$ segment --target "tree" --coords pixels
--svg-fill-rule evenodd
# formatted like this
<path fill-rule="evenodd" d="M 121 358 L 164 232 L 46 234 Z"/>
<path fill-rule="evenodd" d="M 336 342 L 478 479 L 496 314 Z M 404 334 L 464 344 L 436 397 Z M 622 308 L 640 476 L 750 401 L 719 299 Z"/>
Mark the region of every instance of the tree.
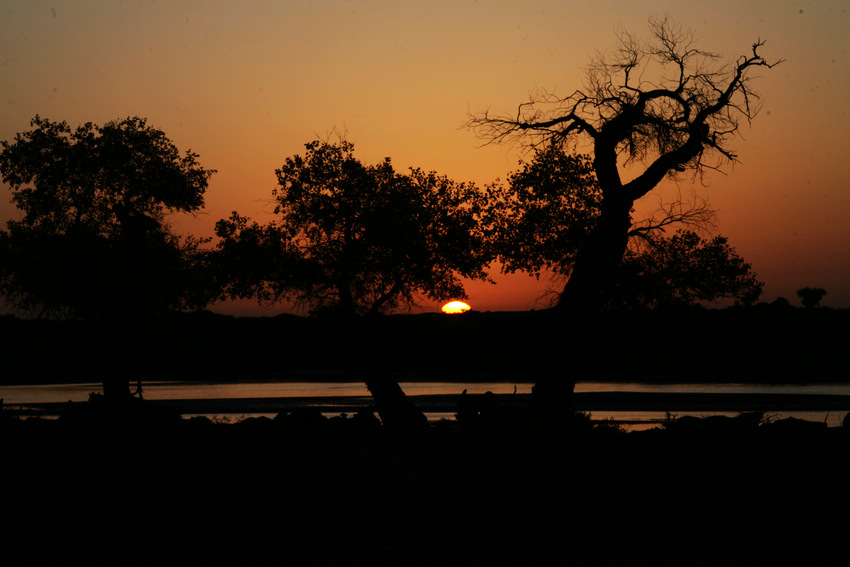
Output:
<path fill-rule="evenodd" d="M 262 299 L 291 299 L 316 312 L 333 311 L 347 315 L 384 313 L 414 305 L 419 295 L 438 300 L 466 297 L 461 278 L 486 278 L 485 268 L 491 259 L 485 227 L 479 222 L 487 206 L 487 195 L 471 184 L 457 183 L 435 173 L 412 168 L 408 174 L 397 174 L 388 158 L 375 166 L 366 166 L 353 156 L 354 144 L 344 140 L 334 143 L 316 141 L 306 144 L 306 155 L 289 157 L 277 172 L 279 186 L 274 190 L 276 220 L 263 227 L 237 214 L 216 224 L 216 233 L 220 239 L 217 250 L 221 258 L 256 258 L 244 266 L 230 271 L 228 292 L 239 297 L 256 296 Z"/>
<path fill-rule="evenodd" d="M 592 228 L 576 249 L 561 257 L 571 256 L 569 277 L 557 305 L 570 315 L 569 323 L 553 338 L 551 348 L 568 365 L 584 355 L 591 333 L 591 314 L 609 298 L 635 228 L 632 217 L 634 202 L 650 194 L 665 178 L 676 178 L 689 170 L 695 177 L 737 159 L 730 146 L 743 121 L 751 121 L 758 111 L 758 96 L 751 84 L 754 69 L 775 67 L 759 53 L 765 42 L 755 42 L 750 53 L 725 66 L 718 55 L 695 48 L 693 34 L 665 18 L 650 20 L 651 39 L 645 43 L 624 32 L 620 34 L 618 47 L 608 55 L 600 55 L 588 66 L 586 86 L 565 97 L 541 91 L 520 105 L 515 114 L 498 116 L 486 112 L 471 116 L 468 125 L 489 143 L 517 140 L 531 148 L 542 149 L 549 145 L 562 147 L 589 144 L 592 153 L 591 168 L 599 189 L 599 204 Z M 557 414 L 564 397 L 571 395 L 575 381 L 549 375 L 535 385 L 535 399 L 542 414 Z"/>
<path fill-rule="evenodd" d="M 726 298 L 749 304 L 757 299 L 763 286 L 751 272 L 751 267 L 740 258 L 721 235 L 705 241 L 694 230 L 704 231 L 712 222 L 714 212 L 703 202 L 688 204 L 680 200 L 662 205 L 657 211 L 640 221 L 634 222 L 628 234 L 629 245 L 606 303 L 610 306 L 650 307 L 672 303 L 711 302 Z M 499 207 L 492 207 L 496 251 L 505 271 L 523 270 L 539 276 L 545 271 L 556 277 L 569 277 L 579 252 L 597 222 L 602 199 L 589 156 L 568 154 L 557 145 L 551 144 L 535 149 L 534 158 L 508 177 L 508 187 L 497 187 Z M 671 238 L 663 237 L 670 226 L 684 227 Z"/>
<path fill-rule="evenodd" d="M 102 345 L 98 357 L 118 360 L 128 354 L 126 344 L 137 341 L 140 323 L 145 317 L 205 302 L 193 265 L 200 241 L 190 238 L 182 240 L 172 233 L 164 218 L 168 212 L 193 212 L 203 207 L 203 195 L 213 171 L 201 167 L 194 152 L 181 153 L 165 134 L 137 117 L 109 122 L 101 126 L 87 123 L 72 130 L 66 122 L 55 122 L 36 116 L 31 122 L 32 130 L 17 134 L 13 142 L 1 141 L 0 172 L 12 189 L 12 201 L 22 213 L 20 220 L 11 220 L 0 234 L 0 292 L 14 305 L 35 315 L 101 321 L 108 327 L 121 326 L 114 345 Z M 124 369 L 107 368 L 103 391 L 110 399 L 130 393 Z"/>
<path fill-rule="evenodd" d="M 695 48 L 693 35 L 666 18 L 650 20 L 651 41 L 643 42 L 625 32 L 620 35 L 618 47 L 608 56 L 600 56 L 588 67 L 586 87 L 564 98 L 544 91 L 519 106 L 515 115 L 492 116 L 487 112 L 471 117 L 468 125 L 491 143 L 519 138 L 532 147 L 555 143 L 588 141 L 592 147 L 592 168 L 601 193 L 598 219 L 576 254 L 575 261 L 559 305 L 575 312 L 588 312 L 601 304 L 616 275 L 627 248 L 632 222 L 631 213 L 634 203 L 655 189 L 662 180 L 689 171 L 696 175 L 737 159 L 730 146 L 743 121 L 751 121 L 758 111 L 757 96 L 751 85 L 753 70 L 773 67 L 780 62 L 770 63 L 759 53 L 765 42 L 754 42 L 751 53 L 728 65 L 718 64 L 719 55 Z M 621 174 L 624 168 L 629 169 L 629 182 Z"/>
<path fill-rule="evenodd" d="M 539 276 L 546 271 L 558 276 L 569 277 L 582 248 L 598 221 L 602 204 L 602 194 L 593 171 L 591 159 L 585 155 L 568 153 L 558 143 L 535 148 L 533 159 L 508 177 L 508 185 L 490 188 L 497 206 L 490 206 L 490 224 L 497 256 L 506 272 L 521 270 Z M 651 244 L 672 225 L 704 230 L 713 224 L 714 213 L 705 202 L 696 199 L 690 204 L 680 199 L 669 203 L 661 202 L 657 210 L 642 220 L 633 223 L 628 235 L 630 246 L 635 249 L 643 245 Z"/>
<path fill-rule="evenodd" d="M 629 250 L 626 254 L 618 277 L 609 297 L 609 304 L 633 307 L 655 307 L 669 305 L 690 305 L 730 299 L 740 304 L 751 305 L 756 302 L 762 293 L 763 285 L 752 272 L 750 264 L 746 263 L 728 244 L 728 240 L 720 235 L 706 240 L 693 231 L 679 230 L 672 237 L 655 239 L 642 250 L 636 251 Z"/>
<path fill-rule="evenodd" d="M 216 282 L 214 287 L 220 291 L 222 298 L 257 299 L 260 303 L 278 300 L 290 295 L 290 286 L 309 278 L 305 272 L 308 268 L 276 224 L 260 225 L 234 211 L 229 219 L 220 219 L 215 226 L 215 232 L 219 240 L 215 249 L 208 256 L 210 271 Z"/>
<path fill-rule="evenodd" d="M 822 298 L 828 293 L 822 288 L 816 288 L 806 287 L 797 291 L 797 294 L 806 309 L 814 309 L 818 307 Z"/>
<path fill-rule="evenodd" d="M 338 143 L 315 141 L 306 144 L 306 155 L 289 157 L 277 172 L 279 186 L 274 190 L 276 220 L 264 226 L 236 214 L 217 223 L 216 233 L 220 239 L 215 252 L 223 272 L 224 290 L 235 297 L 256 297 L 267 300 L 288 299 L 307 306 L 313 313 L 341 315 L 329 331 L 329 344 L 346 352 L 344 358 L 362 375 L 385 425 L 416 425 L 424 423 L 425 417 L 405 396 L 389 369 L 383 366 L 381 330 L 374 317 L 358 318 L 353 316 L 385 313 L 414 305 L 419 294 L 435 300 L 466 297 L 461 278 L 487 278 L 484 270 L 491 258 L 486 225 L 482 223 L 488 202 L 487 194 L 471 184 L 458 183 L 435 173 L 412 168 L 408 174 L 397 174 L 388 158 L 370 167 L 354 157 L 354 144 L 341 139 Z"/>

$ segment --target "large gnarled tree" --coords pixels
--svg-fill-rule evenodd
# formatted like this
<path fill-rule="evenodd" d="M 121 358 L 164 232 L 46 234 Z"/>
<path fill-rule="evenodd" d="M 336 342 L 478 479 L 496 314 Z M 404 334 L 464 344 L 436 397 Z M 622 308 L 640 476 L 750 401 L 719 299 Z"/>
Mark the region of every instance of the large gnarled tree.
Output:
<path fill-rule="evenodd" d="M 751 270 L 751 266 L 740 258 L 721 235 L 708 239 L 703 237 L 713 225 L 714 211 L 703 201 L 694 196 L 692 200 L 679 199 L 664 203 L 647 216 L 633 222 L 628 234 L 630 243 L 604 304 L 613 307 L 655 307 L 672 304 L 692 304 L 731 300 L 741 304 L 750 304 L 757 300 L 763 287 Z M 569 277 L 585 242 L 598 220 L 602 196 L 588 156 L 567 153 L 558 145 L 551 144 L 535 150 L 534 158 L 508 177 L 508 185 L 491 188 L 499 205 L 490 207 L 495 236 L 493 245 L 505 272 L 521 270 L 539 277 L 546 272 L 557 283 Z M 666 234 L 674 226 L 679 230 L 671 237 Z"/>
<path fill-rule="evenodd" d="M 730 145 L 743 122 L 749 122 L 758 112 L 758 96 L 752 87 L 753 70 L 776 66 L 760 54 L 764 41 L 754 43 L 750 53 L 729 64 L 721 64 L 719 55 L 695 48 L 693 35 L 666 18 L 650 21 L 652 39 L 646 43 L 625 32 L 620 35 L 618 48 L 592 62 L 588 69 L 586 87 L 565 97 L 542 92 L 519 106 L 515 115 L 495 116 L 487 112 L 472 117 L 468 124 L 490 143 L 517 139 L 533 147 L 566 141 L 578 143 L 589 142 L 592 149 L 592 170 L 601 192 L 596 222 L 577 253 L 559 305 L 574 312 L 585 312 L 600 305 L 617 272 L 626 251 L 632 224 L 631 213 L 634 203 L 654 190 L 664 179 L 689 171 L 697 175 L 737 159 Z M 631 180 L 624 181 L 626 168 Z"/>

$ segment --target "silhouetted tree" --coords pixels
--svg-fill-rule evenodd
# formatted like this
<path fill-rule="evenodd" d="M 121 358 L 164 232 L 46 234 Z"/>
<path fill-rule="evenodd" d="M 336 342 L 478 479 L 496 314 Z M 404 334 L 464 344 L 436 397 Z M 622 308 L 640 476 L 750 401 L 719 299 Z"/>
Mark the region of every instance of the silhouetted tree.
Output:
<path fill-rule="evenodd" d="M 206 301 L 192 264 L 200 241 L 190 238 L 182 240 L 172 233 L 164 217 L 169 212 L 195 212 L 203 206 L 203 195 L 213 171 L 200 166 L 194 153 L 181 154 L 164 133 L 137 117 L 110 122 L 100 126 L 88 123 L 72 129 L 64 122 L 55 122 L 36 116 L 31 122 L 32 130 L 17 134 L 13 142 L 1 141 L 0 172 L 12 189 L 12 201 L 22 213 L 21 219 L 9 221 L 0 235 L 0 292 L 16 307 L 43 316 L 103 321 L 106 327 L 120 327 L 107 333 L 115 342 L 98 346 L 99 363 L 132 364 L 127 358 L 139 337 L 141 321 L 148 316 Z M 104 393 L 109 399 L 129 395 L 126 366 L 105 368 Z"/>
<path fill-rule="evenodd" d="M 574 265 L 559 304 L 574 311 L 589 311 L 601 304 L 606 290 L 611 286 L 627 248 L 633 203 L 653 190 L 663 180 L 689 170 L 697 175 L 737 158 L 729 146 L 743 120 L 749 121 L 757 114 L 757 95 L 750 84 L 753 69 L 775 67 L 758 53 L 765 42 L 755 42 L 751 53 L 726 66 L 716 64 L 720 56 L 695 48 L 693 36 L 666 18 L 650 20 L 651 40 L 645 43 L 625 32 L 620 35 L 618 48 L 607 56 L 600 56 L 588 66 L 586 87 L 564 98 L 543 91 L 518 107 L 516 115 L 492 116 L 488 112 L 472 117 L 468 125 L 490 142 L 520 138 L 533 147 L 564 141 L 592 143 L 592 169 L 600 190 L 599 213 L 592 230 L 575 254 Z M 620 171 L 628 167 L 630 180 L 624 182 Z"/>
<path fill-rule="evenodd" d="M 291 294 L 291 287 L 309 279 L 310 266 L 305 262 L 275 223 L 261 225 L 235 212 L 227 219 L 221 219 L 216 223 L 215 232 L 219 239 L 215 248 L 208 256 L 211 275 L 216 279 L 216 287 L 221 293 L 223 298 L 257 299 L 260 303 L 277 301 Z"/>
<path fill-rule="evenodd" d="M 479 221 L 488 201 L 485 193 L 471 184 L 458 183 L 435 173 L 412 168 L 408 174 L 397 174 L 388 158 L 374 166 L 366 166 L 353 156 L 354 144 L 343 140 L 334 143 L 316 141 L 306 144 L 306 155 L 290 157 L 277 172 L 279 185 L 274 191 L 276 219 L 264 227 L 237 214 L 217 222 L 216 233 L 220 239 L 216 250 L 224 266 L 232 265 L 227 292 L 233 296 L 276 300 L 286 298 L 308 306 L 313 312 L 332 311 L 348 315 L 383 313 L 414 305 L 418 294 L 436 300 L 466 297 L 460 278 L 487 278 L 484 269 L 491 259 L 484 226 Z"/>
<path fill-rule="evenodd" d="M 631 214 L 636 201 L 652 192 L 665 178 L 675 178 L 688 170 L 696 176 L 737 159 L 730 146 L 742 120 L 749 122 L 757 113 L 757 95 L 751 84 L 753 70 L 776 66 L 759 54 L 764 42 L 753 43 L 752 52 L 727 65 L 718 64 L 719 55 L 695 48 L 693 35 L 667 18 L 650 20 L 651 40 L 644 42 L 625 32 L 620 34 L 618 47 L 608 55 L 600 55 L 588 66 L 586 86 L 565 97 L 541 91 L 519 106 L 515 114 L 495 116 L 487 112 L 471 116 L 467 125 L 490 143 L 517 140 L 533 148 L 589 143 L 592 149 L 591 169 L 599 189 L 598 215 L 578 248 L 561 257 L 570 257 L 571 272 L 557 305 L 571 316 L 558 337 L 553 335 L 551 349 L 568 366 L 583 355 L 591 331 L 589 315 L 604 303 L 618 275 L 634 226 Z M 573 390 L 574 378 L 551 376 L 536 381 L 534 398 L 541 415 L 553 412 Z"/>
<path fill-rule="evenodd" d="M 707 240 L 692 231 L 680 231 L 671 237 L 654 239 L 640 251 L 628 251 L 625 256 L 618 277 L 609 297 L 610 304 L 637 307 L 654 307 L 666 305 L 685 305 L 713 302 L 729 298 L 739 304 L 751 305 L 757 301 L 763 291 L 763 285 L 751 271 L 751 266 L 738 256 L 725 237 L 717 236 Z"/>
<path fill-rule="evenodd" d="M 307 306 L 314 314 L 335 314 L 339 318 L 328 337 L 329 347 L 343 351 L 350 364 L 360 373 L 371 392 L 382 421 L 389 425 L 420 425 L 425 418 L 406 397 L 383 360 L 380 322 L 357 319 L 355 315 L 374 315 L 412 306 L 420 295 L 436 300 L 466 297 L 461 278 L 487 278 L 484 270 L 491 258 L 485 225 L 481 221 L 488 203 L 487 191 L 415 168 L 404 174 L 396 173 L 389 158 L 369 167 L 354 157 L 354 144 L 341 139 L 338 143 L 316 141 L 306 144 L 306 154 L 289 157 L 277 172 L 279 186 L 274 191 L 276 219 L 264 227 L 236 213 L 218 222 L 215 230 L 220 240 L 214 253 L 224 273 L 225 292 L 236 297 L 257 297 L 262 300 L 288 299 Z"/>
<path fill-rule="evenodd" d="M 797 295 L 806 309 L 813 309 L 818 307 L 822 298 L 828 293 L 822 288 L 816 288 L 806 287 L 797 291 Z"/>
<path fill-rule="evenodd" d="M 495 205 L 488 210 L 494 235 L 494 247 L 505 271 L 523 270 L 536 275 L 546 272 L 555 278 L 569 277 L 579 253 L 599 219 L 602 197 L 589 157 L 565 153 L 560 144 L 551 143 L 535 148 L 533 158 L 508 178 L 508 186 L 491 187 Z M 706 241 L 693 231 L 680 232 L 668 239 L 663 234 L 673 225 L 705 230 L 712 222 L 714 214 L 704 201 L 696 200 L 689 204 L 681 200 L 660 205 L 650 216 L 632 224 L 628 234 L 629 247 L 620 264 L 614 283 L 605 298 L 605 304 L 612 307 L 655 307 L 662 305 L 716 301 L 725 298 L 748 304 L 756 300 L 763 286 L 751 271 L 751 267 L 741 259 L 721 236 Z M 559 414 L 572 386 L 570 380 L 559 379 L 540 360 L 527 360 L 525 367 L 537 376 L 536 407 Z M 547 335 L 549 353 L 564 353 L 566 349 L 575 349 L 577 355 L 569 357 L 572 368 L 576 368 L 582 353 L 587 350 L 581 346 L 591 333 L 576 322 L 575 337 L 553 327 Z M 551 402 L 539 398 L 545 395 Z"/>
<path fill-rule="evenodd" d="M 568 154 L 557 144 L 550 144 L 535 149 L 534 158 L 508 177 L 508 185 L 489 188 L 497 205 L 489 208 L 495 250 L 505 272 L 522 270 L 538 276 L 545 271 L 559 277 L 568 277 L 572 271 L 580 250 L 598 222 L 602 200 L 602 194 L 594 174 L 590 158 L 584 155 Z M 658 209 L 642 220 L 633 224 L 628 234 L 631 250 L 652 245 L 670 226 L 675 225 L 703 230 L 712 225 L 714 213 L 705 202 L 696 200 L 689 204 L 681 200 L 669 203 L 661 203 Z"/>

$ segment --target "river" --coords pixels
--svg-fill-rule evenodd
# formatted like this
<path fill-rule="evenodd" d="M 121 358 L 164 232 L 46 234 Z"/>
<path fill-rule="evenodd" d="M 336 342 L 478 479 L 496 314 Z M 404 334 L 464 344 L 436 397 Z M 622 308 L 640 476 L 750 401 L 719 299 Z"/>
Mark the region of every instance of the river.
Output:
<path fill-rule="evenodd" d="M 370 405 L 369 392 L 360 382 L 262 382 L 230 383 L 178 382 L 142 382 L 144 398 L 150 400 L 290 400 L 305 399 L 305 404 L 321 408 L 329 400 L 356 405 Z M 850 395 L 850 384 L 788 384 L 682 383 L 652 384 L 623 381 L 607 382 L 579 382 L 576 386 L 576 393 L 609 392 L 737 394 L 809 394 Z M 101 391 L 99 383 L 0 386 L 0 397 L 7 407 L 19 407 L 34 404 L 87 401 L 90 393 Z M 498 394 L 530 394 L 533 383 L 479 382 L 436 382 L 402 382 L 402 387 L 408 396 L 446 396 L 459 395 L 464 389 L 470 394 L 482 394 L 489 391 Z M 628 429 L 640 429 L 654 426 L 665 417 L 664 412 L 650 411 L 593 411 L 592 418 L 596 420 L 615 420 Z M 829 426 L 839 426 L 846 412 L 808 411 L 787 411 L 771 414 L 775 418 L 791 416 L 809 420 L 826 421 Z M 203 415 L 222 421 L 234 422 L 247 417 L 265 416 L 274 417 L 274 413 L 231 411 L 224 406 L 212 413 L 188 414 L 184 416 Z M 451 411 L 425 412 L 430 420 L 452 419 L 455 413 Z M 707 412 L 678 412 L 678 415 L 705 415 Z M 716 414 L 735 415 L 735 412 L 710 412 Z"/>

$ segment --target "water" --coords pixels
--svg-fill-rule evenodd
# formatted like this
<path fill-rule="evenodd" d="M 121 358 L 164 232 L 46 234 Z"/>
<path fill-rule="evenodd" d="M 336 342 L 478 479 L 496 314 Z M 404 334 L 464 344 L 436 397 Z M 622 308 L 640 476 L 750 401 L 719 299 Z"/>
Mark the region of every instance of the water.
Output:
<path fill-rule="evenodd" d="M 813 394 L 850 395 L 850 384 L 758 384 L 736 383 L 689 383 L 647 384 L 635 382 L 588 382 L 576 384 L 575 392 L 622 392 L 736 394 Z M 636 430 L 654 427 L 666 417 L 666 413 L 631 411 L 627 412 L 602 411 L 591 413 L 594 420 L 612 420 L 625 423 L 624 429 Z M 787 417 L 817 421 L 823 421 L 833 427 L 841 425 L 846 412 L 806 411 L 772 412 L 769 417 L 777 419 Z M 703 417 L 707 415 L 724 415 L 732 417 L 739 414 L 736 412 L 675 412 L 678 417 L 687 416 Z"/>
<path fill-rule="evenodd" d="M 307 382 L 219 383 L 187 382 L 142 382 L 144 399 L 156 400 L 207 399 L 276 398 L 319 397 L 369 397 L 369 392 L 362 382 L 331 382 L 325 383 Z M 72 402 L 87 401 L 90 393 L 101 391 L 101 383 L 77 384 L 10 386 L 0 386 L 0 398 L 5 399 L 5 405 L 24 405 L 28 403 Z M 435 395 L 458 394 L 466 388 L 470 394 L 490 392 L 501 394 L 513 393 L 515 384 L 479 382 L 472 383 L 412 382 L 400 384 L 407 395 Z M 516 384 L 517 393 L 530 394 L 533 384 Z"/>
<path fill-rule="evenodd" d="M 364 384 L 357 382 L 274 382 L 250 383 L 143 382 L 144 398 L 151 400 L 278 398 L 305 398 L 322 397 L 363 399 L 363 405 L 370 404 L 369 393 Z M 708 383 L 686 384 L 647 384 L 636 382 L 581 382 L 576 385 L 576 392 L 657 392 L 680 393 L 771 393 L 794 394 L 829 394 L 850 395 L 850 384 L 722 384 Z M 77 384 L 0 386 L 0 396 L 7 406 L 73 401 L 78 402 L 86 401 L 90 393 L 101 391 L 100 383 Z M 489 391 L 499 394 L 530 394 L 533 383 L 474 382 L 467 383 L 445 382 L 405 382 L 400 384 L 408 396 L 429 395 L 456 395 L 465 389 L 471 394 L 480 394 Z M 593 412 L 592 418 L 597 420 L 608 419 L 627 423 L 628 429 L 640 429 L 654 426 L 666 416 L 660 412 L 611 412 Z M 776 418 L 791 416 L 810 420 L 825 421 L 831 426 L 839 425 L 845 414 L 810 411 L 775 414 Z M 245 417 L 264 415 L 272 418 L 275 414 L 227 414 L 220 412 L 217 417 L 225 416 L 232 421 Z M 432 420 L 453 418 L 452 412 L 435 412 L 426 414 Z M 681 412 L 677 415 L 706 415 L 698 412 Z M 714 415 L 736 415 L 734 413 L 710 412 Z"/>

